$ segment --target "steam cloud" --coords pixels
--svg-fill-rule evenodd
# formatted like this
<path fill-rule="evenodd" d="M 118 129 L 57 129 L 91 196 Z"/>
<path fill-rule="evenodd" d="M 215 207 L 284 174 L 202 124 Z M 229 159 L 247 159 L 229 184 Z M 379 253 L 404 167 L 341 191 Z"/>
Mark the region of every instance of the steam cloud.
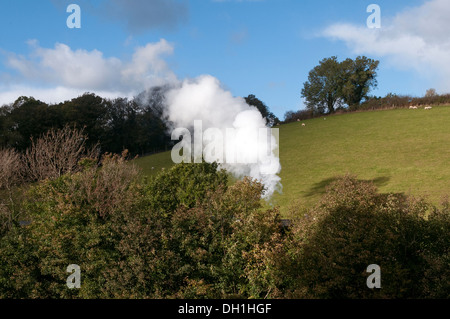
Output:
<path fill-rule="evenodd" d="M 221 131 L 224 138 L 224 153 L 228 156 L 234 148 L 237 159 L 231 164 L 228 157 L 222 167 L 238 178 L 249 176 L 262 182 L 266 188 L 265 197 L 270 198 L 274 192 L 281 189 L 279 173 L 281 169 L 279 158 L 275 154 L 277 143 L 275 136 L 266 136 L 266 140 L 255 139 L 254 133 L 262 128 L 266 128 L 266 122 L 257 109 L 248 105 L 243 98 L 235 97 L 228 91 L 221 87 L 220 81 L 212 76 L 206 75 L 197 78 L 180 81 L 162 57 L 173 54 L 173 45 L 162 39 L 157 43 L 149 43 L 145 46 L 136 48 L 130 60 L 124 61 L 115 57 L 105 57 L 101 51 L 73 50 L 68 45 L 57 43 L 54 48 L 42 48 L 36 39 L 28 42 L 32 51 L 28 57 L 12 53 L 8 54 L 7 65 L 15 71 L 20 85 L 16 87 L 16 80 L 0 81 L 0 103 L 10 103 L 18 96 L 31 94 L 36 98 L 53 103 L 68 99 L 87 91 L 111 98 L 124 95 L 130 97 L 146 89 L 157 86 L 170 88 L 165 94 L 165 115 L 173 125 L 172 129 L 179 128 L 192 128 L 194 121 L 202 121 L 203 131 L 213 128 Z M 235 136 L 226 135 L 227 129 L 235 129 Z M 50 89 L 42 89 L 42 84 L 47 85 Z M 266 154 L 261 154 L 261 150 L 267 150 Z"/>
<path fill-rule="evenodd" d="M 277 174 L 282 170 L 279 159 L 274 152 L 278 146 L 275 136 L 271 135 L 264 139 L 258 139 L 255 135 L 259 129 L 266 128 L 266 122 L 259 111 L 254 107 L 248 105 L 243 98 L 233 97 L 231 93 L 222 88 L 218 79 L 208 75 L 204 75 L 194 79 L 185 80 L 167 92 L 166 97 L 166 115 L 173 124 L 175 128 L 180 127 L 189 128 L 193 126 L 194 121 L 201 120 L 203 132 L 212 127 L 222 131 L 224 139 L 225 154 L 230 154 L 234 152 L 236 157 L 244 161 L 236 160 L 234 164 L 227 161 L 220 166 L 238 178 L 249 176 L 262 182 L 265 186 L 266 190 L 264 194 L 264 198 L 270 198 L 275 191 L 281 191 L 281 179 Z M 226 134 L 227 129 L 234 129 L 235 135 Z M 263 149 L 265 154 L 260 154 Z"/>

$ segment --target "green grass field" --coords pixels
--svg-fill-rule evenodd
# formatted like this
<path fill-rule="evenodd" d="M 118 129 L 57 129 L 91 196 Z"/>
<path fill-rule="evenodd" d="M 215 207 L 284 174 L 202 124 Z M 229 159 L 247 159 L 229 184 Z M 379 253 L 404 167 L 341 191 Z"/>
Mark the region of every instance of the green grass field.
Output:
<path fill-rule="evenodd" d="M 171 151 L 159 153 L 144 157 L 140 157 L 135 160 L 136 164 L 143 170 L 144 174 L 151 176 L 155 175 L 163 169 L 167 169 L 171 167 L 173 163 L 171 159 Z"/>
<path fill-rule="evenodd" d="M 338 176 L 349 173 L 355 175 L 360 179 L 374 181 L 380 192 L 402 193 L 427 197 L 431 202 L 438 204 L 443 196 L 450 193 L 450 106 L 440 106 L 426 111 L 422 109 L 414 110 L 405 109 L 363 112 L 337 115 L 305 121 L 306 127 L 297 122 L 279 126 L 280 132 L 280 157 L 282 168 L 280 175 L 283 187 L 283 194 L 274 194 L 271 203 L 280 207 L 281 213 L 285 214 L 290 204 L 298 199 L 306 208 L 314 205 L 323 193 L 326 186 Z M 171 167 L 170 151 L 135 160 L 146 174 L 155 174 L 163 168 Z"/>

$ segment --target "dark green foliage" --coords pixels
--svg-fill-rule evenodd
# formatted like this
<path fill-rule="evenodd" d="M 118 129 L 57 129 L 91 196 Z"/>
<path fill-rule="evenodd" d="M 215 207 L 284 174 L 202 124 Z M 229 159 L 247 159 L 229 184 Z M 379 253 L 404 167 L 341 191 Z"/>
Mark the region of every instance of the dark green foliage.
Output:
<path fill-rule="evenodd" d="M 181 206 L 188 208 L 192 208 L 199 202 L 206 200 L 208 192 L 212 192 L 219 188 L 226 188 L 228 177 L 226 171 L 218 171 L 218 165 L 215 163 L 210 164 L 206 163 L 194 164 L 189 164 L 183 163 L 173 167 L 167 172 L 163 172 L 155 178 L 149 186 L 149 191 L 152 195 L 150 199 L 150 204 L 153 209 L 160 211 L 164 214 L 170 214 Z"/>
<path fill-rule="evenodd" d="M 303 98 L 305 99 L 306 107 L 316 113 L 322 114 L 334 112 L 336 108 L 342 104 L 342 69 L 340 64 L 337 60 L 337 57 L 332 57 L 321 60 L 318 66 L 311 70 L 308 77 L 308 81 L 304 83 L 304 86 L 301 92 Z"/>
<path fill-rule="evenodd" d="M 314 110 L 308 109 L 304 110 L 302 110 L 294 112 L 295 111 L 287 111 L 284 115 L 284 123 L 288 123 L 296 121 L 303 121 L 305 120 L 314 118 Z"/>
<path fill-rule="evenodd" d="M 42 181 L 30 187 L 18 209 L 29 225 L 22 225 L 15 217 L 2 231 L 0 245 L 0 298 L 335 298 L 448 298 L 450 289 L 449 253 L 450 241 L 450 205 L 446 200 L 440 209 L 425 202 L 399 194 L 379 194 L 373 184 L 350 176 L 336 178 L 328 187 L 320 203 L 308 212 L 294 203 L 291 213 L 292 217 L 289 228 L 282 228 L 278 209 L 263 209 L 261 202 L 264 186 L 248 177 L 229 186 L 227 174 L 214 163 L 179 164 L 149 180 L 143 178 L 124 152 L 121 156 L 104 155 L 99 166 L 95 160 L 85 159 L 79 164 L 82 170 Z M 71 290 L 66 286 L 67 268 L 72 263 L 81 267 L 81 288 Z M 381 267 L 381 289 L 368 289 L 366 267 L 374 263 Z"/>
<path fill-rule="evenodd" d="M 307 109 L 312 110 L 318 114 L 333 113 L 344 104 L 352 108 L 359 106 L 362 100 L 368 97 L 368 93 L 372 87 L 376 87 L 376 72 L 379 62 L 360 55 L 355 60 L 349 59 L 339 62 L 335 56 L 320 61 L 319 65 L 310 71 L 307 82 L 305 82 L 301 93 L 306 105 Z"/>
<path fill-rule="evenodd" d="M 107 156 L 103 160 L 102 168 L 91 167 L 82 172 L 71 175 L 65 175 L 57 179 L 45 181 L 31 188 L 25 208 L 30 225 L 23 227 L 17 226 L 1 241 L 0 296 L 4 298 L 95 298 L 101 296 L 105 280 L 104 271 L 113 265 L 120 256 L 114 248 L 119 235 L 114 230 L 113 226 L 117 221 L 119 212 L 130 212 L 139 194 L 135 185 L 137 174 L 136 168 L 126 166 L 123 158 Z M 67 276 L 66 267 L 71 264 L 78 264 L 83 270 L 83 288 L 79 290 L 69 290 L 65 284 Z"/>
<path fill-rule="evenodd" d="M 131 100 L 120 98 L 112 100 L 104 99 L 94 94 L 88 93 L 63 103 L 49 105 L 31 97 L 20 97 L 12 105 L 0 107 L 0 147 L 13 147 L 22 152 L 29 147 L 31 138 L 37 138 L 51 129 L 60 129 L 67 125 L 84 130 L 88 137 L 88 146 L 100 144 L 102 152 L 120 153 L 126 149 L 133 154 L 146 154 L 166 149 L 170 143 L 170 139 L 163 113 L 164 103 L 163 94 L 167 88 L 155 87 Z"/>
<path fill-rule="evenodd" d="M 376 188 L 369 183 L 347 176 L 331 184 L 319 205 L 310 211 L 297 212 L 298 218 L 293 222 L 292 231 L 282 244 L 275 247 L 267 247 L 255 254 L 254 260 L 274 265 L 267 275 L 275 285 L 271 288 L 275 296 L 302 298 L 437 298 L 449 298 L 449 271 L 445 267 L 449 259 L 449 234 L 450 230 L 448 205 L 444 210 L 434 209 L 430 216 L 426 216 L 433 208 L 422 200 L 417 200 L 400 195 L 381 195 L 376 192 Z M 370 264 L 378 264 L 381 268 L 381 289 L 369 289 L 366 284 L 366 279 L 370 274 L 365 271 Z"/>
<path fill-rule="evenodd" d="M 85 93 L 83 95 L 66 102 L 60 103 L 57 107 L 61 119 L 64 121 L 63 125 L 69 124 L 71 126 L 75 126 L 79 128 L 83 128 L 89 139 L 91 144 L 93 145 L 98 142 L 99 137 L 101 137 L 103 133 L 103 128 L 107 122 L 108 111 L 107 107 L 109 102 L 106 100 L 92 93 Z M 49 106 L 53 108 L 57 106 Z"/>
<path fill-rule="evenodd" d="M 261 114 L 266 120 L 267 125 L 271 127 L 274 125 L 278 124 L 280 121 L 269 109 L 267 105 L 256 97 L 255 95 L 251 94 L 246 97 L 245 100 L 248 105 L 253 106 L 257 108 Z"/>
<path fill-rule="evenodd" d="M 48 130 L 53 126 L 57 127 L 60 123 L 60 116 L 55 108 L 51 108 L 45 103 L 30 97 L 20 97 L 11 105 L 2 107 L 1 117 L 0 140 L 1 146 L 6 147 L 13 147 L 19 150 L 25 150 L 30 144 L 30 137 L 37 137 Z"/>
<path fill-rule="evenodd" d="M 341 66 L 343 75 L 343 81 L 341 94 L 344 102 L 346 104 L 351 108 L 357 108 L 363 99 L 367 99 L 370 89 L 377 86 L 376 73 L 379 63 L 380 62 L 363 56 L 359 56 L 355 59 L 347 59 L 341 62 Z"/>
<path fill-rule="evenodd" d="M 446 105 L 450 104 L 450 94 L 444 94 L 440 95 L 436 94 L 427 94 L 422 97 L 416 97 L 405 95 L 400 95 L 392 93 L 388 93 L 385 97 L 380 97 L 372 96 L 367 98 L 358 108 L 360 110 L 391 109 L 392 108 L 407 108 L 410 106 L 418 106 L 420 107 L 434 105 Z"/>
<path fill-rule="evenodd" d="M 255 246 L 270 241 L 273 235 L 279 232 L 279 220 L 276 210 L 261 211 L 260 202 L 263 186 L 256 182 L 246 179 L 230 187 L 226 187 L 227 176 L 213 164 L 178 165 L 146 184 L 141 182 L 137 171 L 120 156 L 108 156 L 103 159 L 101 168 L 87 167 L 84 171 L 43 182 L 33 188 L 25 205 L 32 223 L 25 227 L 13 227 L 0 243 L 0 296 L 4 298 L 218 298 L 234 296 L 246 297 L 249 293 L 248 281 L 244 275 L 246 262 L 245 253 L 251 251 Z M 69 290 L 64 282 L 69 274 L 64 271 L 69 264 L 77 264 L 81 267 L 82 279 L 81 289 Z"/>
<path fill-rule="evenodd" d="M 165 102 L 164 95 L 168 88 L 166 87 L 154 87 L 142 93 L 132 100 L 122 98 L 118 98 L 107 103 L 107 120 L 101 140 L 103 149 L 115 153 L 119 153 L 126 149 L 133 154 L 140 154 L 153 153 L 161 150 L 165 150 L 170 143 L 170 138 L 164 115 Z"/>

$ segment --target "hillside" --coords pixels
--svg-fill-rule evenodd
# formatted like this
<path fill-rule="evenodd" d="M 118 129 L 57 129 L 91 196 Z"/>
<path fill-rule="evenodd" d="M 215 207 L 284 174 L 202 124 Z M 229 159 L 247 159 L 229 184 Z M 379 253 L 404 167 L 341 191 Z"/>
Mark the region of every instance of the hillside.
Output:
<path fill-rule="evenodd" d="M 426 111 L 422 109 L 414 110 L 404 109 L 350 113 L 305 121 L 305 128 L 298 123 L 292 123 L 279 126 L 280 130 L 280 157 L 282 168 L 281 174 L 283 189 L 283 194 L 275 194 L 271 203 L 280 206 L 282 214 L 286 213 L 290 204 L 297 200 L 307 207 L 313 205 L 324 191 L 326 186 L 338 176 L 348 173 L 355 175 L 360 179 L 372 180 L 381 192 L 402 193 L 428 197 L 430 201 L 438 204 L 443 195 L 450 194 L 450 113 L 450 107 L 440 106 Z M 170 151 L 138 159 L 136 163 L 143 168 L 146 174 L 155 174 L 163 168 L 171 167 Z"/>

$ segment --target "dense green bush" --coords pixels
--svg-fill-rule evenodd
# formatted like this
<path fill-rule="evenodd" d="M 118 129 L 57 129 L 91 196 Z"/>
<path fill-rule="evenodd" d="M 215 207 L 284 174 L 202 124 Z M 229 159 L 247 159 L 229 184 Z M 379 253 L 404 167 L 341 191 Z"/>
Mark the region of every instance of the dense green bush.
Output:
<path fill-rule="evenodd" d="M 330 185 L 320 204 L 310 211 L 296 212 L 297 218 L 293 223 L 292 230 L 281 244 L 255 252 L 253 260 L 263 265 L 271 284 L 266 286 L 267 292 L 276 297 L 305 298 L 448 298 L 450 290 L 450 274 L 448 269 L 449 259 L 449 234 L 450 228 L 448 204 L 441 210 L 432 207 L 422 200 L 417 200 L 401 195 L 380 195 L 372 184 L 346 175 Z M 370 264 L 378 264 L 381 268 L 381 289 L 369 289 L 366 284 L 367 277 L 371 274 L 365 271 Z M 272 267 L 267 271 L 267 264 Z"/>
<path fill-rule="evenodd" d="M 25 206 L 32 222 L 28 227 L 14 227 L 2 241 L 0 248 L 0 297 L 17 298 L 174 298 L 189 297 L 196 298 L 240 296 L 249 296 L 248 280 L 244 277 L 245 253 L 256 245 L 269 241 L 274 233 L 279 232 L 278 214 L 276 210 L 261 211 L 260 202 L 263 186 L 255 181 L 246 179 L 227 188 L 227 175 L 214 164 L 179 165 L 147 182 L 142 181 L 136 169 L 119 156 L 108 156 L 103 159 L 101 168 L 89 167 L 78 173 L 65 175 L 55 180 L 47 180 L 32 188 Z M 77 263 L 81 269 L 81 288 L 71 290 L 66 287 L 66 266 Z"/>
<path fill-rule="evenodd" d="M 119 213 L 131 212 L 135 204 L 139 202 L 138 172 L 134 167 L 127 165 L 123 158 L 118 156 L 105 156 L 100 170 L 92 166 L 79 173 L 64 175 L 58 179 L 44 181 L 30 189 L 25 206 L 25 214 L 32 222 L 25 227 L 16 226 L 1 242 L 0 293 L 1 297 L 34 298 L 60 298 L 81 297 L 90 298 L 99 296 L 105 281 L 103 273 L 119 256 L 114 247 L 118 234 L 113 231 L 113 224 Z M 66 267 L 71 264 L 78 264 L 83 270 L 83 287 L 78 291 L 69 290 L 65 284 L 67 276 Z"/>

